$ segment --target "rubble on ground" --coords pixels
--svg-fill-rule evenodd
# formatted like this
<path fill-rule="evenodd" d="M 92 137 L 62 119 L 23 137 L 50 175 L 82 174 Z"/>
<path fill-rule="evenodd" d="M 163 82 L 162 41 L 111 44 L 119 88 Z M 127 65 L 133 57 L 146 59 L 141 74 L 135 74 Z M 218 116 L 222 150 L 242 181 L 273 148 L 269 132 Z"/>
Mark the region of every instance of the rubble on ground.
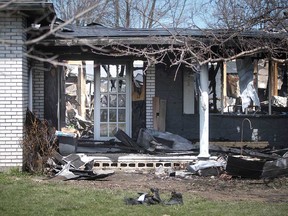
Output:
<path fill-rule="evenodd" d="M 98 169 L 94 167 L 94 159 L 92 159 L 84 154 L 81 155 L 77 154 L 72 154 L 65 157 L 64 157 L 57 152 L 54 152 L 53 155 L 47 163 L 48 163 L 47 173 L 49 173 L 49 177 L 52 178 L 59 178 L 65 180 L 93 180 L 105 178 L 109 176 L 114 174 L 114 170 L 106 170 Z"/>
<path fill-rule="evenodd" d="M 279 176 L 288 175 L 287 159 L 284 153 L 287 152 L 288 149 L 270 150 L 265 143 L 258 148 L 246 146 L 242 144 L 238 146 L 231 142 L 233 146 L 222 145 L 216 142 L 209 143 L 209 150 L 212 157 L 208 160 L 198 160 L 197 156 L 199 153 L 199 143 L 194 143 L 180 136 L 165 132 L 161 132 L 150 129 L 140 129 L 137 141 L 129 137 L 125 132 L 120 129 L 114 129 L 113 134 L 117 140 L 100 141 L 88 139 L 77 138 L 78 136 L 74 133 L 68 133 L 64 131 L 57 132 L 57 136 L 61 139 L 68 137 L 76 142 L 68 145 L 73 146 L 72 150 L 67 151 L 64 158 L 69 157 L 70 154 L 74 155 L 79 152 L 89 154 L 93 153 L 114 154 L 123 153 L 128 154 L 143 154 L 158 158 L 161 163 L 161 157 L 177 157 L 194 156 L 197 160 L 186 164 L 181 170 L 172 166 L 164 166 L 160 164 L 155 167 L 155 175 L 161 177 L 166 176 L 184 178 L 194 175 L 203 176 L 216 176 L 228 180 L 232 178 L 245 178 L 254 179 L 265 178 L 273 179 Z M 79 170 L 78 166 L 76 171 L 73 167 L 74 160 L 70 161 L 66 161 L 62 169 L 57 171 L 59 176 L 63 175 L 70 179 L 87 179 L 100 178 L 100 174 L 90 170 L 84 169 Z M 61 154 L 61 146 L 61 141 L 59 147 Z M 120 168 L 116 166 L 115 169 Z"/>

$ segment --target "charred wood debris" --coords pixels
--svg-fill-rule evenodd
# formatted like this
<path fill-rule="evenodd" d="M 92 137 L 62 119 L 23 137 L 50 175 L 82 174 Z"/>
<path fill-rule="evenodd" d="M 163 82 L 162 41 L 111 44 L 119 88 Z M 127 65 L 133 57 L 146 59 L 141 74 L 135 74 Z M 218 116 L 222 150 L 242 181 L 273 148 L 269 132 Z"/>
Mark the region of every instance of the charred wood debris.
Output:
<path fill-rule="evenodd" d="M 153 156 L 197 156 L 199 153 L 199 143 L 194 143 L 178 135 L 166 132 L 162 132 L 151 129 L 140 129 L 137 140 L 134 140 L 120 129 L 112 131 L 116 139 L 104 141 L 94 140 L 81 135 L 77 130 L 64 128 L 60 131 L 56 131 L 47 121 L 41 121 L 35 117 L 33 113 L 27 110 L 26 125 L 26 134 L 23 143 L 24 155 L 26 159 L 24 161 L 24 169 L 29 172 L 36 172 L 41 167 L 41 171 L 52 178 L 59 178 L 65 180 L 92 180 L 104 178 L 114 174 L 114 171 L 108 168 L 102 169 L 93 166 L 97 161 L 97 157 L 93 158 L 93 154 L 108 155 L 121 153 L 130 154 L 145 154 Z M 181 170 L 160 166 L 155 168 L 155 175 L 164 175 L 182 177 L 184 178 L 190 175 L 209 176 L 217 176 L 226 180 L 234 178 L 263 179 L 267 185 L 277 179 L 288 176 L 288 148 L 279 149 L 275 150 L 268 147 L 256 148 L 249 148 L 248 146 L 236 147 L 228 147 L 214 144 L 210 141 L 209 148 L 210 154 L 215 159 L 205 160 L 197 160 L 196 162 L 184 164 Z M 91 127 L 90 122 L 86 127 Z M 31 130 L 33 127 L 38 129 Z"/>

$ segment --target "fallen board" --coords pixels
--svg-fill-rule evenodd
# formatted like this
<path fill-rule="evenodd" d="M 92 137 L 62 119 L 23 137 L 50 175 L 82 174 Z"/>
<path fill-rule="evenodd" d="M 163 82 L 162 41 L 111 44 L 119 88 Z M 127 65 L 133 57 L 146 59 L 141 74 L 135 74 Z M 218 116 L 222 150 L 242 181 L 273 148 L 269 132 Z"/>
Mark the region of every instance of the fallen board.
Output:
<path fill-rule="evenodd" d="M 214 142 L 210 142 L 210 143 L 218 146 L 229 147 L 243 148 L 242 147 L 254 148 L 252 149 L 257 148 L 257 149 L 260 148 L 260 149 L 267 148 L 269 146 L 269 142 L 267 141 L 250 142 L 245 142 L 231 141 L 221 142 L 218 141 Z"/>

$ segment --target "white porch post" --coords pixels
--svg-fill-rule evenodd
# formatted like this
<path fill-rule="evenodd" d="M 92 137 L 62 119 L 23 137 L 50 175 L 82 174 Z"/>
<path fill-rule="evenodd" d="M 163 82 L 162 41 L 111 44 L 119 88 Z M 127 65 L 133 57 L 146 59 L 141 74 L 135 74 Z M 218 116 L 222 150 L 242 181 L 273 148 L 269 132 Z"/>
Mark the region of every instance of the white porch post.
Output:
<path fill-rule="evenodd" d="M 209 83 L 208 74 L 208 64 L 207 64 L 200 66 L 200 85 L 201 91 L 199 107 L 200 121 L 200 152 L 198 156 L 198 159 L 209 159 L 210 156 L 209 151 L 209 94 L 208 81 Z"/>

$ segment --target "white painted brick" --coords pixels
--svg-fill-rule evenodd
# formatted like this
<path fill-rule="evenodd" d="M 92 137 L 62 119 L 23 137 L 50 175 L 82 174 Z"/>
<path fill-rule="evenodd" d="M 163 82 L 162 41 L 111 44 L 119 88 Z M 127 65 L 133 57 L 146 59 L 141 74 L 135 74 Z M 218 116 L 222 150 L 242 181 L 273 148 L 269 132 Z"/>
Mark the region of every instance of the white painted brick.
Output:
<path fill-rule="evenodd" d="M 0 167 L 7 166 L 22 166 L 22 149 L 19 143 L 20 140 L 23 136 L 23 125 L 25 114 L 24 109 L 27 105 L 28 86 L 27 77 L 27 59 L 23 57 L 22 52 L 27 50 L 25 46 L 14 44 L 16 45 L 2 46 L 0 48 L 0 103 L 0 123 L 1 127 L 0 144 Z M 25 27 L 25 21 L 20 14 L 9 17 L 4 17 L 0 12 L 0 26 L 1 30 L 0 35 L 0 39 L 13 39 L 17 42 L 22 42 L 26 35 L 23 30 Z"/>

